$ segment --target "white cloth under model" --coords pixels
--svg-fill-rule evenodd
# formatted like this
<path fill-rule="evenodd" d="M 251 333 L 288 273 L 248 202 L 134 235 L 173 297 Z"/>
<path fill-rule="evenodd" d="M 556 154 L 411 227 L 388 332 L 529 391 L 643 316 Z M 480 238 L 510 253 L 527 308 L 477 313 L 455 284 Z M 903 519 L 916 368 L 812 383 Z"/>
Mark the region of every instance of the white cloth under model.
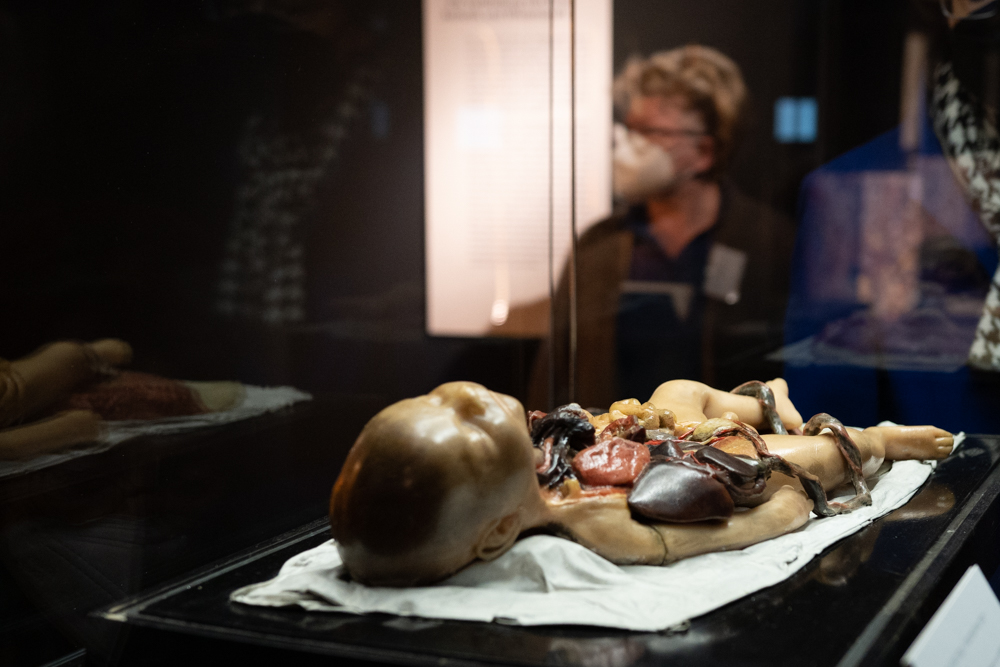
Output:
<path fill-rule="evenodd" d="M 802 529 L 738 551 L 713 553 L 682 560 L 667 566 L 617 566 L 572 541 L 550 536 L 534 536 L 517 542 L 511 550 L 493 562 L 474 564 L 437 585 L 402 589 L 371 587 L 347 580 L 335 543 L 330 541 L 287 560 L 275 579 L 241 588 L 231 594 L 231 600 L 247 604 L 276 607 L 294 605 L 313 611 L 363 613 L 379 612 L 408 616 L 532 625 L 567 624 L 611 627 L 642 631 L 656 631 L 674 626 L 790 577 L 824 549 L 908 501 L 933 471 L 933 464 L 907 460 L 896 464 L 876 482 L 872 491 L 873 505 L 848 514 L 824 519 L 812 518 Z"/>

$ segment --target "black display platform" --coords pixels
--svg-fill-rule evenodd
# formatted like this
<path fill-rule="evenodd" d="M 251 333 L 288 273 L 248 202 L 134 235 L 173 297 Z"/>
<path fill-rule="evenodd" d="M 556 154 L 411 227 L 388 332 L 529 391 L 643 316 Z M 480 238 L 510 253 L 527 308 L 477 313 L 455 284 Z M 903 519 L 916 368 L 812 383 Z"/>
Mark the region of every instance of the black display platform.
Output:
<path fill-rule="evenodd" d="M 321 519 L 156 590 L 96 612 L 99 617 L 146 631 L 148 640 L 171 653 L 170 659 L 183 659 L 188 651 L 240 654 L 244 661 L 255 655 L 308 662 L 310 652 L 352 661 L 415 665 L 479 665 L 498 664 L 620 667 L 668 664 L 823 665 L 898 664 L 899 658 L 967 567 L 978 562 L 989 577 L 1000 562 L 998 516 L 1000 512 L 1000 436 L 971 436 L 958 453 L 941 463 L 926 485 L 908 504 L 832 547 L 787 581 L 693 620 L 687 630 L 661 633 L 635 633 L 583 627 L 523 627 L 378 615 L 365 616 L 253 607 L 228 602 L 228 594 L 238 587 L 273 577 L 286 559 L 327 539 L 326 521 Z"/>
<path fill-rule="evenodd" d="M 0 479 L 0 666 L 39 667 L 61 656 L 85 650 L 88 665 L 128 664 L 117 659 L 119 652 L 133 650 L 130 630 L 88 617 L 90 611 L 157 586 L 308 522 L 325 511 L 332 483 L 359 429 L 382 406 L 379 398 L 318 395 L 312 400 L 250 419 L 181 433 L 143 436 L 122 443 L 109 450 L 72 459 L 53 466 Z"/>

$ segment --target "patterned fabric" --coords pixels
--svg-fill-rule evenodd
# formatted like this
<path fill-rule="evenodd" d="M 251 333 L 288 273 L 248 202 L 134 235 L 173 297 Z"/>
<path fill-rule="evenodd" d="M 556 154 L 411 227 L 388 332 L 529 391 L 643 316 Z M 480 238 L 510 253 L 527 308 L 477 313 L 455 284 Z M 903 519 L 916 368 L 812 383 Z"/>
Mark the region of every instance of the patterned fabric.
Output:
<path fill-rule="evenodd" d="M 995 124 L 980 104 L 963 88 L 950 63 L 943 63 L 937 67 L 932 109 L 935 130 L 953 169 L 961 181 L 971 205 L 996 243 L 1000 247 L 1000 141 Z M 993 278 L 968 358 L 969 365 L 981 369 L 1000 371 L 1000 267 Z"/>
<path fill-rule="evenodd" d="M 317 186 L 336 158 L 351 122 L 359 113 L 359 108 L 370 96 L 373 76 L 368 69 L 358 71 L 346 88 L 343 98 L 318 125 L 303 131 L 276 128 L 260 113 L 251 116 L 246 123 L 238 154 L 240 170 L 246 175 L 236 194 L 235 210 L 224 252 L 216 308 L 222 314 L 247 318 L 275 325 L 302 321 L 305 317 L 305 254 L 306 232 L 303 223 Z"/>

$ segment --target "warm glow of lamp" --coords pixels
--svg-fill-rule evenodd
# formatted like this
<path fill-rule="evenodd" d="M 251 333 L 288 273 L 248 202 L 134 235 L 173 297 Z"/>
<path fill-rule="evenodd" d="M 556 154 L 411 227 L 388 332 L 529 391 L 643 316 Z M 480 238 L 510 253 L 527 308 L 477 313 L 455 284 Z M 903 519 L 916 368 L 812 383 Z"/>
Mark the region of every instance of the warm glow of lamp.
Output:
<path fill-rule="evenodd" d="M 549 298 L 550 225 L 554 273 L 557 277 L 571 247 L 570 196 L 570 3 L 564 0 L 424 0 L 424 45 L 427 332 L 439 335 L 483 335 L 508 322 L 511 310 Z M 576 0 L 576 206 L 578 231 L 611 213 L 611 19 L 611 0 Z"/>

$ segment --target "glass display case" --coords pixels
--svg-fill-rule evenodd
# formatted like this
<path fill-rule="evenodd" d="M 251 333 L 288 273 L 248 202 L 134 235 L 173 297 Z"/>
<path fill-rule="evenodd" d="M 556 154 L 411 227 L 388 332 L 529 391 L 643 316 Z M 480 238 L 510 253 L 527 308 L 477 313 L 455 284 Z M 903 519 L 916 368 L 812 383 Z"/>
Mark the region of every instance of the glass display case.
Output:
<path fill-rule="evenodd" d="M 997 473 L 1000 391 L 1000 134 L 1000 21 L 996 3 L 959 0 L 708 0 L 698 3 L 657 0 L 209 0 L 60 3 L 44 0 L 0 0 L 0 435 L 0 663 L 19 666 L 309 662 L 630 665 L 694 662 L 864 664 L 896 662 L 967 566 L 977 563 L 998 590 Z M 291 556 L 328 541 L 331 491 L 361 430 L 381 410 L 450 382 L 471 381 L 541 412 L 574 402 L 603 428 L 629 397 L 646 403 L 662 383 L 686 379 L 720 392 L 774 378 L 779 413 L 788 398 L 803 419 L 826 412 L 848 426 L 927 425 L 969 436 L 920 483 L 912 500 L 819 552 L 779 583 L 656 633 L 549 623 L 539 626 L 253 607 L 229 600 L 234 589 L 271 578 Z M 670 437 L 692 436 L 675 406 L 673 411 Z M 825 624 L 813 608 L 836 608 L 839 620 Z M 716 413 L 701 416 L 751 421 L 733 410 Z M 787 628 L 810 641 L 789 648 Z"/>

